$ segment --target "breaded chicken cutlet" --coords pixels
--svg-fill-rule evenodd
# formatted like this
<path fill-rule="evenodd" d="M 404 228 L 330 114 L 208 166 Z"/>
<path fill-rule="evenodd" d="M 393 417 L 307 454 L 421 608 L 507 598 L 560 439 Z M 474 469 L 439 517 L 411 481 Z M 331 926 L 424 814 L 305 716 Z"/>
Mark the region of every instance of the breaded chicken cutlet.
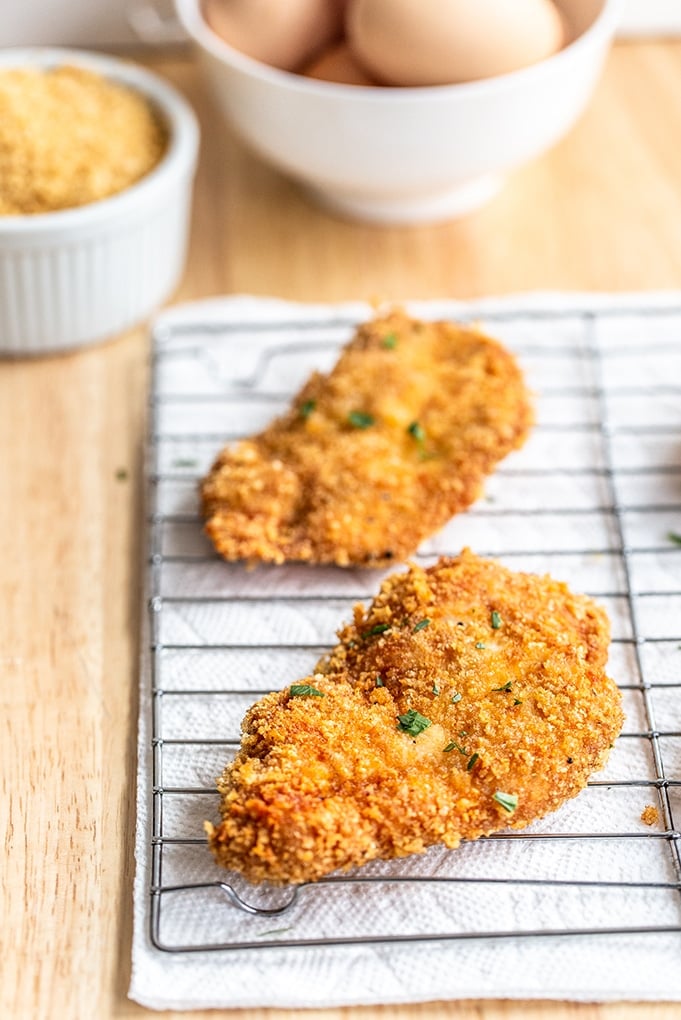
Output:
<path fill-rule="evenodd" d="M 374 567 L 402 559 L 414 552 L 420 541 L 443 526 L 451 516 L 469 506 L 480 494 L 483 481 L 501 459 L 524 442 L 532 422 L 530 403 L 518 364 L 507 350 L 475 329 L 444 322 L 421 322 L 398 310 L 360 326 L 329 375 L 314 373 L 293 401 L 290 410 L 257 435 L 222 451 L 201 487 L 205 531 L 225 559 L 280 563 L 288 560 Z"/>
<path fill-rule="evenodd" d="M 354 620 L 339 632 L 339 643 L 305 680 L 264 697 L 249 710 L 242 726 L 242 748 L 219 780 L 222 822 L 216 827 L 206 823 L 210 847 L 218 863 L 241 873 L 253 882 L 300 883 L 376 859 L 401 857 L 440 843 L 450 847 L 509 826 L 520 829 L 577 794 L 604 762 L 623 721 L 619 690 L 605 672 L 610 625 L 604 611 L 588 598 L 549 578 L 514 572 L 465 550 L 458 558 L 445 558 L 427 570 L 415 567 L 387 579 L 369 608 L 355 607 Z"/>

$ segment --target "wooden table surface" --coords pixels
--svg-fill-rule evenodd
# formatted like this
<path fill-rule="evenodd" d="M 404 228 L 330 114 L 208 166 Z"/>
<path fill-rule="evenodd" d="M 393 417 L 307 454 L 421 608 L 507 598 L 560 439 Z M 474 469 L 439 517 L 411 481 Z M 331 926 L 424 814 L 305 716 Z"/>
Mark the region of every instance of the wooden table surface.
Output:
<path fill-rule="evenodd" d="M 98 347 L 65 356 L 0 363 L 0 434 L 2 438 L 0 611 L 2 813 L 6 821 L 0 1015 L 10 1018 L 64 1017 L 68 1020 L 139 1017 L 147 1011 L 126 999 L 130 962 L 135 760 L 142 524 L 142 461 L 149 354 L 148 336 L 140 329 Z M 188 266 L 174 301 L 240 291 L 301 299 L 468 297 L 536 289 L 660 289 L 681 287 L 681 43 L 629 43 L 616 46 L 593 102 L 576 129 L 552 152 L 516 173 L 494 203 L 466 220 L 431 227 L 381 230 L 334 219 L 309 204 L 295 186 L 255 160 L 225 131 L 188 58 L 158 55 L 146 62 L 177 85 L 193 102 L 203 123 L 203 141 Z M 482 1001 L 310 1012 L 310 1019 L 413 1018 L 595 1020 L 679 1017 L 681 1005 L 587 1005 Z M 242 1020 L 293 1017 L 295 1013 L 250 1009 Z"/>

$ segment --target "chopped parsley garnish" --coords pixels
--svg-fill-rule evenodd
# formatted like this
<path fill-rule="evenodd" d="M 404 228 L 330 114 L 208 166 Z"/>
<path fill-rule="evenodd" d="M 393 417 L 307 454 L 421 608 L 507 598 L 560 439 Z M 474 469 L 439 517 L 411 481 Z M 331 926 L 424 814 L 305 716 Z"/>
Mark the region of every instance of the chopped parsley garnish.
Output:
<path fill-rule="evenodd" d="M 257 933 L 257 937 L 263 938 L 263 937 L 279 935 L 287 932 L 292 930 L 292 926 L 280 928 L 275 929 L 271 929 L 263 932 Z"/>
<path fill-rule="evenodd" d="M 454 693 L 451 698 L 451 704 L 455 704 L 462 700 L 463 695 L 459 692 L 454 692 Z"/>
<path fill-rule="evenodd" d="M 397 336 L 393 333 L 389 333 L 382 339 L 381 345 L 383 348 L 392 350 L 396 348 L 397 344 Z"/>
<path fill-rule="evenodd" d="M 471 771 L 479 759 L 479 755 L 476 751 L 469 759 L 466 766 L 466 771 Z"/>
<path fill-rule="evenodd" d="M 429 626 L 432 621 L 428 618 L 424 618 L 417 623 L 413 628 L 412 632 L 415 633 Z"/>
<path fill-rule="evenodd" d="M 316 407 L 316 400 L 307 400 L 301 404 L 300 409 L 300 414 L 303 419 L 307 420 L 312 413 Z"/>
<path fill-rule="evenodd" d="M 505 811 L 511 814 L 515 811 L 518 805 L 518 794 L 510 794 L 499 791 L 494 793 L 493 798 Z"/>
<path fill-rule="evenodd" d="M 381 676 L 377 674 L 375 682 L 375 686 L 378 688 L 380 687 L 384 687 L 384 682 Z"/>
<path fill-rule="evenodd" d="M 667 533 L 668 540 L 677 545 L 681 546 L 681 534 L 671 531 Z"/>
<path fill-rule="evenodd" d="M 194 459 L 190 458 L 175 458 L 172 463 L 173 467 L 182 468 L 189 468 L 198 466 L 198 461 Z"/>
<path fill-rule="evenodd" d="M 448 753 L 454 750 L 465 756 L 468 756 L 470 752 L 455 741 L 451 741 L 444 749 L 445 752 Z"/>
<path fill-rule="evenodd" d="M 436 682 L 435 681 L 432 688 L 432 692 L 434 696 L 438 696 L 440 693 L 440 688 Z"/>
<path fill-rule="evenodd" d="M 476 649 L 485 649 L 486 647 L 485 643 L 483 642 L 478 642 L 474 645 Z"/>
<path fill-rule="evenodd" d="M 124 481 L 128 479 L 128 472 L 126 468 L 118 468 L 115 474 L 116 481 Z"/>
<path fill-rule="evenodd" d="M 425 444 L 426 438 L 426 434 L 422 425 L 416 419 L 408 425 L 407 430 L 408 434 L 413 438 L 416 444 L 421 461 L 427 459 L 434 455 L 427 452 Z"/>
<path fill-rule="evenodd" d="M 492 629 L 499 629 L 502 623 L 502 619 L 498 611 L 493 610 L 491 614 L 491 625 Z"/>
<path fill-rule="evenodd" d="M 510 692 L 512 688 L 512 680 L 508 680 L 503 686 L 496 688 L 492 689 L 493 692 Z"/>
<path fill-rule="evenodd" d="M 290 695 L 293 697 L 324 697 L 325 694 L 309 684 L 294 684 L 289 689 Z"/>
<path fill-rule="evenodd" d="M 365 638 L 382 634 L 391 629 L 391 625 L 387 623 L 380 623 L 373 626 L 366 632 L 362 636 Z"/>
<path fill-rule="evenodd" d="M 412 736 L 416 736 L 432 725 L 430 720 L 414 709 L 409 709 L 406 713 L 397 717 L 398 721 L 398 728 Z"/>
<path fill-rule="evenodd" d="M 360 411 L 351 411 L 348 415 L 348 422 L 355 428 L 360 429 L 364 429 L 368 428 L 374 424 L 375 420 L 371 414 Z"/>
<path fill-rule="evenodd" d="M 515 706 L 522 704 L 522 699 L 516 698 L 515 697 L 513 704 Z"/>

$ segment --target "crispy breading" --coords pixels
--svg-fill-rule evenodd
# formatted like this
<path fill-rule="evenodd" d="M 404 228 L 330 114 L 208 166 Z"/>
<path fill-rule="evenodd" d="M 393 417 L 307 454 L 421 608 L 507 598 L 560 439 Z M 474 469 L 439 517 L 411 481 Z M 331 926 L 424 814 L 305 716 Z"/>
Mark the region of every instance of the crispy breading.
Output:
<path fill-rule="evenodd" d="M 520 369 L 510 352 L 475 329 L 449 323 L 415 321 L 399 310 L 360 326 L 329 375 L 314 374 L 294 399 L 289 411 L 255 436 L 222 451 L 201 487 L 206 531 L 220 554 L 227 559 L 280 563 L 289 560 L 375 567 L 412 555 L 421 540 L 442 527 L 452 515 L 466 508 L 479 496 L 484 479 L 504 456 L 524 442 L 532 421 L 532 411 Z"/>
<path fill-rule="evenodd" d="M 339 632 L 339 643 L 303 682 L 266 696 L 248 711 L 242 727 L 242 748 L 219 780 L 222 821 L 216 828 L 207 823 L 210 846 L 219 864 L 240 871 L 253 882 L 300 883 L 373 860 L 400 857 L 439 843 L 451 847 L 506 827 L 521 828 L 578 794 L 594 771 L 602 767 L 623 720 L 619 690 L 605 672 L 610 626 L 603 608 L 551 578 L 513 572 L 466 550 L 457 558 L 444 558 L 427 570 L 415 566 L 386 580 L 370 608 L 355 607 L 354 620 Z"/>

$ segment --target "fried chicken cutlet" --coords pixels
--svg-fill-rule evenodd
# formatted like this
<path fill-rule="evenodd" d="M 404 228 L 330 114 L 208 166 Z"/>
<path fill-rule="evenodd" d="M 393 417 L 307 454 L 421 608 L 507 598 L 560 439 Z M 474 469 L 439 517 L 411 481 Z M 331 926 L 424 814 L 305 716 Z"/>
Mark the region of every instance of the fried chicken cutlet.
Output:
<path fill-rule="evenodd" d="M 289 411 L 258 434 L 222 451 L 201 486 L 205 531 L 225 559 L 280 563 L 287 560 L 375 567 L 410 556 L 422 540 L 479 497 L 484 479 L 504 456 L 524 442 L 533 418 L 521 372 L 513 356 L 498 343 L 472 328 L 445 322 L 422 322 L 397 311 L 360 326 L 329 375 L 314 373 L 294 399 Z"/>
<path fill-rule="evenodd" d="M 386 580 L 369 608 L 355 607 L 354 620 L 339 632 L 339 643 L 305 680 L 264 697 L 249 710 L 243 723 L 241 749 L 218 781 L 222 821 L 216 828 L 206 823 L 210 847 L 218 863 L 242 873 L 252 882 L 301 883 L 366 862 L 417 853 L 438 842 L 451 848 L 508 826 L 522 828 L 577 794 L 604 763 L 623 722 L 619 690 L 605 672 L 610 626 L 603 608 L 548 577 L 516 573 L 466 550 L 457 558 L 444 558 L 427 570 L 415 566 Z"/>

